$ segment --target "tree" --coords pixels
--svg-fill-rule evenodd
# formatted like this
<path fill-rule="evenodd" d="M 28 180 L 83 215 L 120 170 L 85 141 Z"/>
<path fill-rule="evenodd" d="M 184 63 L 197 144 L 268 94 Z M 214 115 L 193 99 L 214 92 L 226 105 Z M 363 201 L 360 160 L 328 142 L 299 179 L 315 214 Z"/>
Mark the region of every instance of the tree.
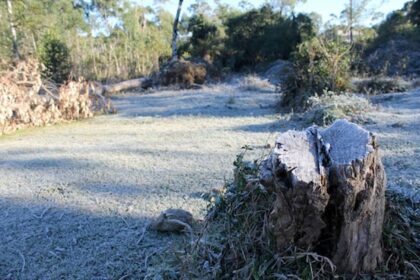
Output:
<path fill-rule="evenodd" d="M 418 26 L 420 26 L 420 0 L 417 0 L 412 3 L 409 13 L 409 17 L 412 23 Z"/>
<path fill-rule="evenodd" d="M 8 18 L 10 27 L 10 31 L 12 35 L 12 45 L 13 53 L 16 59 L 19 59 L 20 57 L 18 46 L 17 35 L 13 14 L 13 9 L 12 2 L 11 0 L 7 0 L 7 6 Z"/>
<path fill-rule="evenodd" d="M 293 13 L 296 6 L 300 3 L 304 3 L 307 1 L 305 0 L 269 0 L 270 5 L 274 8 L 279 10 L 282 15 Z"/>
<path fill-rule="evenodd" d="M 172 45 L 171 43 L 172 49 L 172 60 L 176 60 L 178 59 L 177 48 L 178 27 L 181 11 L 183 0 L 179 0 L 178 5 L 176 16 L 174 21 L 173 28 Z"/>
<path fill-rule="evenodd" d="M 347 33 L 348 31 L 349 39 L 350 43 L 353 43 L 354 39 L 354 28 L 360 28 L 363 22 L 368 19 L 374 19 L 382 15 L 380 12 L 376 12 L 377 7 L 369 7 L 373 0 L 349 0 L 345 7 L 345 8 L 341 13 L 341 19 L 345 22 L 346 28 Z"/>
<path fill-rule="evenodd" d="M 201 14 L 206 14 L 208 15 L 210 10 L 212 10 L 210 5 L 204 0 L 196 0 L 193 4 L 192 3 L 188 9 L 192 15 Z"/>
<path fill-rule="evenodd" d="M 278 11 L 273 10 L 272 6 L 266 5 L 259 9 L 254 9 L 228 19 L 226 23 L 227 28 L 226 30 L 227 38 L 226 43 L 227 47 L 230 52 L 229 58 L 233 67 L 237 70 L 243 67 L 254 67 L 259 63 L 272 61 L 278 59 L 287 59 L 298 43 L 311 37 L 315 34 L 313 30 L 312 21 L 308 16 L 301 14 L 296 17 L 286 18 Z"/>
<path fill-rule="evenodd" d="M 194 14 L 188 21 L 187 32 L 192 34 L 184 47 L 185 51 L 187 51 L 194 57 L 204 58 L 207 62 L 212 62 L 214 58 L 220 54 L 223 45 L 222 40 L 222 36 L 220 28 L 215 22 L 203 14 Z"/>

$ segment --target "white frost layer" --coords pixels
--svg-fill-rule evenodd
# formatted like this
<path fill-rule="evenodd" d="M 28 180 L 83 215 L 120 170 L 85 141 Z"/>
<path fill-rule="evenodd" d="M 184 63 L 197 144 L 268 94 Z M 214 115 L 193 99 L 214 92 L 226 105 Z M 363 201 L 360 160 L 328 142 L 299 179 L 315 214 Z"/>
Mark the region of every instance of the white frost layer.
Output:
<path fill-rule="evenodd" d="M 320 178 L 317 166 L 317 160 L 315 152 L 315 138 L 305 131 L 299 131 L 291 130 L 279 135 L 276 140 L 276 145 L 274 151 L 278 156 L 281 162 L 287 166 L 290 169 L 294 168 L 293 173 L 296 180 L 306 182 L 317 182 Z"/>
<path fill-rule="evenodd" d="M 330 156 L 333 162 L 337 164 L 351 164 L 351 162 L 357 159 L 362 160 L 368 154 L 374 150 L 371 144 L 371 137 L 369 132 L 361 127 L 344 119 L 341 119 L 334 122 L 331 126 L 320 131 L 320 133 L 325 143 L 330 143 L 331 147 Z"/>

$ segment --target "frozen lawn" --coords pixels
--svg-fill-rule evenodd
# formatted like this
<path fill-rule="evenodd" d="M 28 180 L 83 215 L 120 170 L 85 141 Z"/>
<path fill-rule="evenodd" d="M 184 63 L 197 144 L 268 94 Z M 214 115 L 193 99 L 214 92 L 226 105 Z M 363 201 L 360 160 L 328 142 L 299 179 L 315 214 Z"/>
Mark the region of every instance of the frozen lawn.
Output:
<path fill-rule="evenodd" d="M 184 237 L 158 234 L 144 230 L 148 222 L 161 211 L 173 207 L 180 207 L 192 212 L 197 219 L 203 216 L 207 203 L 201 195 L 219 186 L 232 175 L 232 163 L 243 144 L 255 146 L 252 157 L 260 157 L 270 151 L 262 147 L 267 143 L 273 144 L 276 132 L 290 129 L 294 124 L 277 115 L 274 108 L 278 95 L 269 91 L 252 92 L 248 91 L 240 92 L 236 87 L 223 85 L 196 91 L 165 91 L 147 95 L 130 94 L 114 98 L 114 103 L 119 110 L 117 115 L 97 117 L 86 121 L 38 129 L 31 129 L 0 138 L 0 279 L 140 279 L 148 275 L 159 274 L 149 260 L 159 258 L 160 253 L 173 247 Z M 385 106 L 371 116 L 375 123 L 366 126 L 378 134 L 391 187 L 412 194 L 419 188 L 420 114 L 419 91 L 408 94 L 387 95 L 375 101 Z"/>
<path fill-rule="evenodd" d="M 225 178 L 231 177 L 233 160 L 244 144 L 262 146 L 266 143 L 273 143 L 274 134 L 280 127 L 274 108 L 277 94 L 266 92 L 238 92 L 235 87 L 219 86 L 198 91 L 171 92 L 167 91 L 146 95 L 132 94 L 114 98 L 114 103 L 119 110 L 117 115 L 96 117 L 87 121 L 38 129 L 31 129 L 12 135 L 0 138 L 0 279 L 118 279 L 127 275 L 136 279 L 154 271 L 148 264 L 150 257 L 171 246 L 180 238 L 147 232 L 142 240 L 138 242 L 148 221 L 161 211 L 171 207 L 181 207 L 190 211 L 198 218 L 203 216 L 207 202 L 201 198 L 202 194 L 222 185 Z M 256 148 L 257 156 L 267 153 L 268 149 Z"/>

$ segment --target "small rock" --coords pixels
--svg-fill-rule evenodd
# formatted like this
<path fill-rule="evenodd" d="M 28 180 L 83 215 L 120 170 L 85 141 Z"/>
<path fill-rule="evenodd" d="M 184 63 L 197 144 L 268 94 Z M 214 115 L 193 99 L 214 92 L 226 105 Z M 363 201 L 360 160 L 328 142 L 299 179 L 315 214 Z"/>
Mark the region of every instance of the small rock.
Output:
<path fill-rule="evenodd" d="M 397 122 L 393 124 L 392 123 L 391 127 L 396 128 L 402 128 L 403 126 L 404 125 L 400 122 Z"/>
<path fill-rule="evenodd" d="M 181 209 L 170 209 L 163 211 L 151 225 L 151 228 L 157 231 L 162 232 L 172 232 L 179 233 L 187 231 L 192 231 L 193 215 L 189 212 L 185 210 Z"/>

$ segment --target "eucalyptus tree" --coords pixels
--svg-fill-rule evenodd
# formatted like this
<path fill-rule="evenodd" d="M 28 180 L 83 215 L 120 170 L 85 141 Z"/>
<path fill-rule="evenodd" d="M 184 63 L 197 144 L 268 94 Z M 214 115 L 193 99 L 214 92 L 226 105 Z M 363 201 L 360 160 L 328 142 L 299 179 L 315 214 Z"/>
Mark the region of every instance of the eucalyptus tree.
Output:
<path fill-rule="evenodd" d="M 178 26 L 180 18 L 183 1 L 184 0 L 179 0 L 178 2 L 178 6 L 174 22 L 173 27 L 172 44 L 171 42 L 172 53 L 171 60 L 177 60 L 178 58 L 177 44 L 178 32 Z"/>
<path fill-rule="evenodd" d="M 6 0 L 7 4 L 7 9 L 10 31 L 12 35 L 12 39 L 13 45 L 12 44 L 13 52 L 13 53 L 16 59 L 19 59 L 20 56 L 18 46 L 17 35 L 13 13 L 13 9 L 12 2 L 11 0 Z"/>

